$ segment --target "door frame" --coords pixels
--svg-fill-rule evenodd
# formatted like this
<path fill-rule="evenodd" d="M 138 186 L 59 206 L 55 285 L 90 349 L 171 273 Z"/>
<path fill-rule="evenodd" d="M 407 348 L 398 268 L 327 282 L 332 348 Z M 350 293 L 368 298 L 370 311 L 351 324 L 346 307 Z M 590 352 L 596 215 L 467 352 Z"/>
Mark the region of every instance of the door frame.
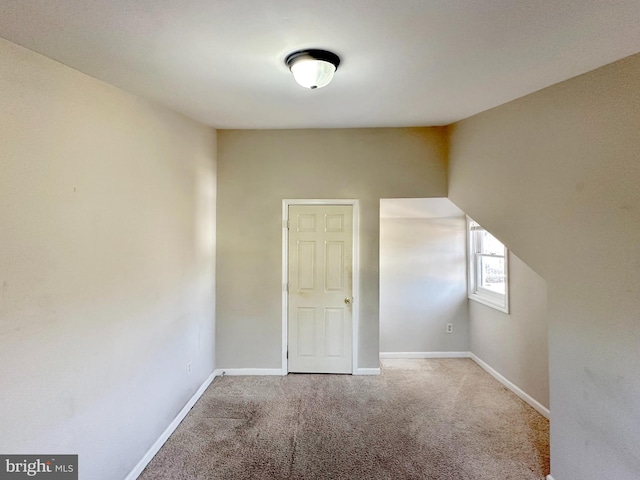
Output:
<path fill-rule="evenodd" d="M 288 361 L 287 357 L 288 339 L 288 250 L 289 232 L 288 228 L 289 216 L 289 205 L 341 205 L 352 206 L 353 210 L 352 279 L 352 294 L 353 298 L 352 305 L 352 374 L 356 374 L 358 366 L 359 299 L 360 294 L 359 283 L 359 199 L 283 199 L 282 204 L 282 309 L 282 375 L 288 375 Z"/>

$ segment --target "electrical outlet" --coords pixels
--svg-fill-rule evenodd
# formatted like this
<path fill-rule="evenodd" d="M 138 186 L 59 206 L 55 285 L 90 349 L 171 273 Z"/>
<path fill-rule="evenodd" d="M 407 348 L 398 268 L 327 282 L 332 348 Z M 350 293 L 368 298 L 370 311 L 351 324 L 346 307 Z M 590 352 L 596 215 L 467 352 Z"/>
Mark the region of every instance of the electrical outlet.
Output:
<path fill-rule="evenodd" d="M 453 333 L 453 323 L 447 323 L 446 326 L 446 333 L 451 334 L 449 333 Z"/>
<path fill-rule="evenodd" d="M 192 370 L 192 364 L 190 360 L 187 364 L 187 375 L 190 375 Z"/>

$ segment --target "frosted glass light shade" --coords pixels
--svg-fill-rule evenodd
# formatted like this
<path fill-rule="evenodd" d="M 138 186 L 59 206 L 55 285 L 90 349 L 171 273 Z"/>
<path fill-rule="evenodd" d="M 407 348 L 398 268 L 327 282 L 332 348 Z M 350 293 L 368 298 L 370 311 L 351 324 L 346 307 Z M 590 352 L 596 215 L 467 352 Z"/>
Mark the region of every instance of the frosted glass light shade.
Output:
<path fill-rule="evenodd" d="M 312 89 L 325 87 L 331 81 L 337 68 L 331 63 L 323 60 L 307 59 L 301 59 L 291 66 L 291 71 L 297 83 L 303 87 Z"/>
<path fill-rule="evenodd" d="M 309 49 L 307 50 L 300 50 L 289 54 L 285 59 L 285 63 L 292 73 L 297 83 L 305 88 L 314 89 L 321 88 L 327 85 L 332 79 L 340 63 L 340 58 L 335 53 L 324 50 L 316 49 Z"/>

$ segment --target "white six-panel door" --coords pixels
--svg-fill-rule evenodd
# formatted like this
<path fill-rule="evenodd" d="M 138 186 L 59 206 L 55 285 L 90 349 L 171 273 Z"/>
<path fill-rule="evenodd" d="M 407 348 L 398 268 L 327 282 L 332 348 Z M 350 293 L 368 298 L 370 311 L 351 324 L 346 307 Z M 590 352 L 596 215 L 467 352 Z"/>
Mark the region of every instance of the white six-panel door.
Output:
<path fill-rule="evenodd" d="M 320 373 L 352 373 L 352 266 L 353 244 L 353 206 L 315 205 L 289 205 L 288 273 L 289 291 L 288 318 L 288 371 L 293 372 Z"/>

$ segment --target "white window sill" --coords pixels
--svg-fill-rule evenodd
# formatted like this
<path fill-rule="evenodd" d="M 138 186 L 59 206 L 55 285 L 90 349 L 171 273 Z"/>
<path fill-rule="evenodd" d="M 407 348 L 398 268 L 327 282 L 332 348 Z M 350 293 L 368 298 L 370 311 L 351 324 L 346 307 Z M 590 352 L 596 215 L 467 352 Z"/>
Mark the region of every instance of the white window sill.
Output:
<path fill-rule="evenodd" d="M 507 304 L 506 306 L 504 301 L 498 301 L 492 298 L 488 298 L 484 296 L 476 294 L 469 294 L 468 297 L 469 299 L 482 304 L 486 306 L 490 307 L 504 313 L 509 314 L 509 308 Z"/>

